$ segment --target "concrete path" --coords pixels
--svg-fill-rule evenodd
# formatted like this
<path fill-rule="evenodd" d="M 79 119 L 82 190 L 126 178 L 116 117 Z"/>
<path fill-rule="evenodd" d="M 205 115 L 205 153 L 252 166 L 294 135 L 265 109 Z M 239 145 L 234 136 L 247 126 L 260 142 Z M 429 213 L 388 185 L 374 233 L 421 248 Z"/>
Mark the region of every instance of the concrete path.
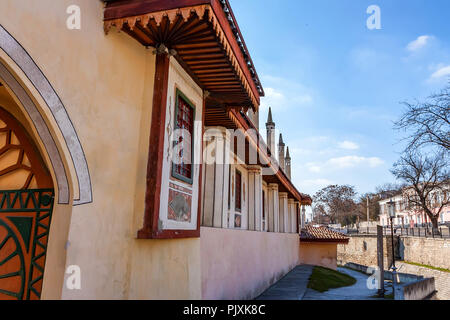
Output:
<path fill-rule="evenodd" d="M 255 300 L 302 300 L 303 297 L 307 289 L 308 282 L 314 266 L 304 265 L 300 265 L 293 269 L 293 270 L 267 290 L 260 296 Z"/>
<path fill-rule="evenodd" d="M 302 300 L 383 300 L 378 298 L 373 298 L 377 293 L 377 289 L 372 290 L 367 288 L 367 282 L 368 276 L 356 271 L 350 270 L 346 268 L 338 268 L 338 271 L 354 277 L 358 281 L 352 286 L 339 288 L 335 289 L 331 289 L 323 293 L 321 293 L 311 289 L 307 289 L 305 294 Z M 393 289 L 387 288 L 388 290 L 387 294 L 391 293 Z"/>

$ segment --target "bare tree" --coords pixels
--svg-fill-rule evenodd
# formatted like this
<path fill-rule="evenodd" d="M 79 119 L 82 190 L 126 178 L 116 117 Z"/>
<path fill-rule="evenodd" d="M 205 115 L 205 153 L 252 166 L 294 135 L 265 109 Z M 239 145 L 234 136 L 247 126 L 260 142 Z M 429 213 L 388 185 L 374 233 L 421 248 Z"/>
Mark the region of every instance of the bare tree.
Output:
<path fill-rule="evenodd" d="M 396 183 L 386 183 L 377 187 L 376 188 L 376 194 L 379 198 L 379 200 L 383 200 L 394 197 L 396 195 L 400 194 L 404 188 L 405 186 L 404 184 Z"/>
<path fill-rule="evenodd" d="M 405 139 L 409 141 L 407 146 L 407 150 L 413 150 L 426 145 L 437 146 L 445 150 L 450 150 L 450 80 L 449 84 L 438 94 L 433 95 L 428 98 L 426 102 L 417 102 L 413 104 L 406 102 L 402 103 L 406 106 L 406 111 L 399 121 L 396 122 L 394 128 L 398 130 L 403 130 L 409 132 L 409 136 Z"/>
<path fill-rule="evenodd" d="M 433 228 L 438 228 L 438 219 L 444 207 L 450 204 L 450 192 L 449 187 L 450 179 L 449 170 L 448 153 L 441 152 L 434 155 L 424 156 L 417 152 L 409 151 L 404 153 L 400 160 L 395 163 L 391 171 L 396 178 L 404 182 L 408 187 L 404 188 L 403 195 L 406 202 L 406 207 L 410 210 L 425 212 L 433 224 Z"/>
<path fill-rule="evenodd" d="M 330 222 L 330 220 L 326 213 L 326 211 L 325 207 L 321 204 L 315 204 L 313 207 L 313 222 L 319 224 L 325 224 Z"/>
<path fill-rule="evenodd" d="M 355 202 L 356 193 L 354 187 L 346 185 L 342 186 L 336 185 L 331 185 L 322 189 L 315 194 L 314 199 L 314 212 L 320 216 L 326 216 L 331 223 L 349 223 L 351 219 L 348 217 L 353 217 L 357 211 L 357 206 Z"/>

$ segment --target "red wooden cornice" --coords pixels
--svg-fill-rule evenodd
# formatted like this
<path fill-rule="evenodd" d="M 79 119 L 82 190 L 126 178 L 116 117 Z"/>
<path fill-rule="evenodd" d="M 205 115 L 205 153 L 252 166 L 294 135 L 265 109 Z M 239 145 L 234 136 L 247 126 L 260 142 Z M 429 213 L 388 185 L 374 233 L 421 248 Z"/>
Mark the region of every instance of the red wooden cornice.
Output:
<path fill-rule="evenodd" d="M 183 67 L 192 75 L 194 80 L 205 90 L 232 98 L 234 104 L 244 107 L 249 106 L 256 110 L 260 103 L 260 97 L 265 95 L 233 13 L 227 0 L 117 0 L 107 2 L 104 14 L 105 31 L 108 32 L 112 26 L 124 31 L 146 46 L 155 46 L 163 44 L 177 52 L 177 59 L 181 60 Z"/>

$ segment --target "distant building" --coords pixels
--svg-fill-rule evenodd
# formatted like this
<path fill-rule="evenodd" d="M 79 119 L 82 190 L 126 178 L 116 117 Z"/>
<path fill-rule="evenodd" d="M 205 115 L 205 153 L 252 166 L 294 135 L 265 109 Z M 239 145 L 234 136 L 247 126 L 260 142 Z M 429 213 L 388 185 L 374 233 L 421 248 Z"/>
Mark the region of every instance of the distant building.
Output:
<path fill-rule="evenodd" d="M 396 218 L 393 219 L 393 226 L 414 227 L 431 224 L 431 220 L 423 210 L 414 210 L 409 208 L 407 195 L 411 188 L 407 188 L 392 197 L 379 201 L 380 209 L 379 221 L 381 226 L 389 226 L 390 224 L 388 203 L 392 200 L 395 204 L 396 212 Z M 430 196 L 431 206 L 436 208 L 437 207 L 450 196 L 449 192 L 436 192 Z M 445 206 L 440 215 L 438 222 L 442 224 L 445 223 L 450 223 L 450 206 Z"/>

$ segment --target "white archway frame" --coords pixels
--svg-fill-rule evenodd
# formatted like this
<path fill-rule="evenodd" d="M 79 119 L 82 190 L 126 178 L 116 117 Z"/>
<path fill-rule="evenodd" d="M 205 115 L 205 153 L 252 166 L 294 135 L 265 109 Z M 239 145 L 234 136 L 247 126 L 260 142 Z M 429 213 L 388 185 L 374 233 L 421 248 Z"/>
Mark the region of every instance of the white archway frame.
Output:
<path fill-rule="evenodd" d="M 73 205 L 80 205 L 92 202 L 92 189 L 90 176 L 86 158 L 76 131 L 64 106 L 61 100 L 43 73 L 23 47 L 17 41 L 14 37 L 5 30 L 0 23 L 0 49 L 4 51 L 18 66 L 33 85 L 44 101 L 47 107 L 53 116 L 63 137 L 71 158 L 78 182 L 79 193 L 79 198 L 73 200 Z M 0 76 L 6 84 L 14 93 L 24 107 L 32 121 L 46 149 L 55 173 L 58 187 L 58 198 L 60 204 L 66 204 L 70 203 L 70 190 L 67 176 L 61 156 L 54 140 L 47 125 L 38 109 L 28 94 L 6 67 L 0 62 Z"/>

